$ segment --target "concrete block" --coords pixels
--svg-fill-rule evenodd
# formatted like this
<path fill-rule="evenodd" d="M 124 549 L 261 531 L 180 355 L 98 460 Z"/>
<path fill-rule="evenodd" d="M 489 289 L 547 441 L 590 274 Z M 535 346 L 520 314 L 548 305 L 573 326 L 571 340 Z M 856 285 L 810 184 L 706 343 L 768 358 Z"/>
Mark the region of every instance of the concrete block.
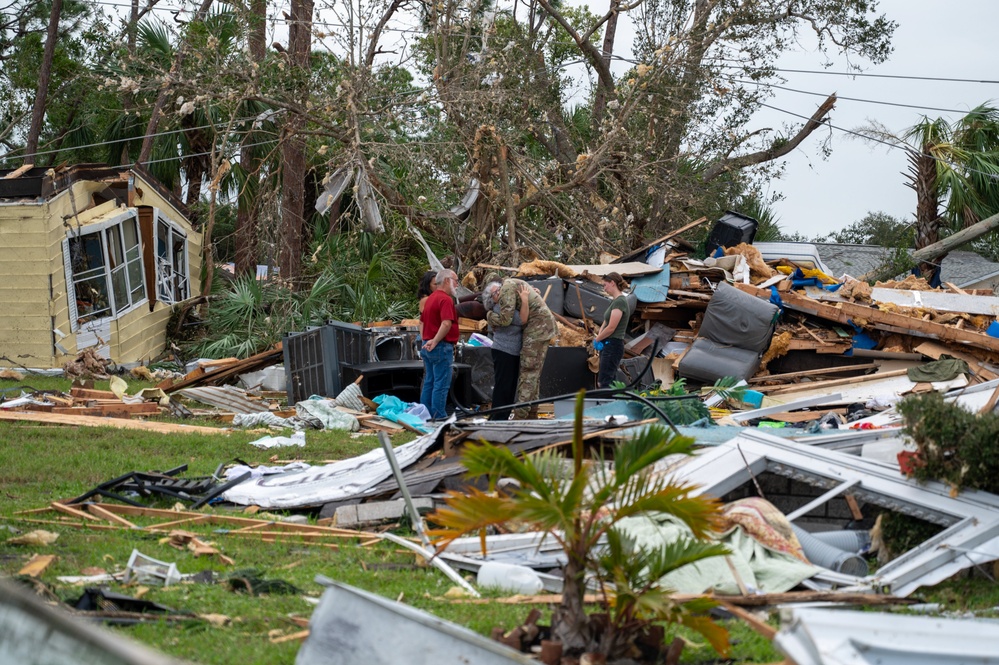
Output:
<path fill-rule="evenodd" d="M 337 507 L 334 517 L 334 525 L 341 527 L 350 527 L 364 524 L 395 520 L 401 518 L 407 509 L 404 500 L 400 499 L 392 501 L 372 502 Z M 412 500 L 418 512 L 427 512 L 434 509 L 433 499 L 428 497 L 419 497 Z"/>

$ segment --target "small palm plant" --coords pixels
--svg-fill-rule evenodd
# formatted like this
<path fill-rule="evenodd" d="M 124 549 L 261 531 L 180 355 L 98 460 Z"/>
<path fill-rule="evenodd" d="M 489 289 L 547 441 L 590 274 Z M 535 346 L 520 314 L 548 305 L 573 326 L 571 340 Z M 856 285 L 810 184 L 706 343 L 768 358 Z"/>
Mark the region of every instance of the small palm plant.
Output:
<path fill-rule="evenodd" d="M 580 392 L 576 405 L 571 474 L 556 451 L 547 450 L 518 459 L 508 448 L 485 443 L 468 446 L 462 457 L 469 474 L 486 476 L 493 491 L 501 478 L 513 478 L 520 486 L 508 493 L 485 492 L 449 493 L 446 506 L 428 518 L 440 527 L 431 532 L 441 546 L 467 533 L 480 533 L 484 551 L 486 527 L 512 523 L 550 534 L 560 543 L 567 557 L 562 599 L 552 618 L 553 635 L 568 653 L 598 652 L 615 658 L 627 650 L 645 627 L 655 621 L 681 622 L 701 632 L 721 654 L 728 651 L 727 632 L 695 613 L 705 609 L 705 602 L 676 603 L 658 582 L 662 575 L 690 562 L 728 553 L 723 547 L 704 540 L 715 527 L 720 505 L 714 499 L 693 495 L 694 487 L 653 471 L 656 463 L 670 455 L 691 453 L 693 441 L 654 424 L 615 448 L 612 464 L 599 457 L 586 461 L 582 432 L 582 411 L 584 390 Z M 651 512 L 667 513 L 681 519 L 690 529 L 694 538 L 671 543 L 656 551 L 638 551 L 614 529 L 621 519 Z M 583 608 L 587 573 L 594 575 L 601 584 L 610 612 L 610 625 L 599 635 Z"/>

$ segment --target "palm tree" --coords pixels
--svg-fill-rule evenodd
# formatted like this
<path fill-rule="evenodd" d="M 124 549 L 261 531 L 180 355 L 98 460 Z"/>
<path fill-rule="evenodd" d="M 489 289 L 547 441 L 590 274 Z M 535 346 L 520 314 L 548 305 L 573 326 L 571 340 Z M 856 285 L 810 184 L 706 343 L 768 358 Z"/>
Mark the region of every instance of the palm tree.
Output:
<path fill-rule="evenodd" d="M 941 228 L 947 226 L 966 227 L 999 210 L 999 109 L 982 104 L 952 123 L 942 118 L 932 119 L 925 117 L 904 133 L 909 159 L 908 184 L 917 194 L 915 248 L 920 249 L 939 241 Z"/>
<path fill-rule="evenodd" d="M 565 460 L 552 449 L 518 459 L 508 448 L 485 443 L 467 446 L 462 460 L 470 476 L 483 475 L 489 479 L 491 492 L 449 493 L 446 506 L 428 518 L 440 527 L 430 533 L 443 545 L 466 533 L 483 533 L 487 527 L 512 523 L 550 534 L 560 543 L 567 558 L 561 604 L 554 612 L 552 631 L 568 654 L 595 652 L 616 658 L 651 621 L 677 621 L 699 631 L 723 654 L 728 648 L 727 633 L 711 621 L 693 613 L 704 608 L 675 603 L 658 582 L 663 575 L 687 563 L 728 553 L 723 546 L 703 540 L 714 527 L 719 508 L 717 500 L 693 494 L 694 487 L 653 472 L 654 464 L 672 454 L 690 454 L 694 441 L 655 424 L 614 449 L 614 461 L 607 465 L 601 457 L 586 461 L 582 433 L 582 407 L 584 391 L 577 398 L 571 469 L 567 470 Z M 620 520 L 647 512 L 662 512 L 678 517 L 688 525 L 695 538 L 673 543 L 655 552 L 637 551 L 616 528 Z M 595 575 L 612 609 L 609 625 L 600 635 L 583 608 L 587 573 Z M 520 486 L 507 493 L 494 492 L 499 478 L 513 478 Z"/>

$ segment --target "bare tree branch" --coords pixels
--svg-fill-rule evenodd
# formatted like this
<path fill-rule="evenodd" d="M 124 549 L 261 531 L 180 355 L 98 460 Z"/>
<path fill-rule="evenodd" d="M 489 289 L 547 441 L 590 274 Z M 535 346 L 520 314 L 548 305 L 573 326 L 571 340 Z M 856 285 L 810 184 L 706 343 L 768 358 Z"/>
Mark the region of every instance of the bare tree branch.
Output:
<path fill-rule="evenodd" d="M 752 153 L 722 160 L 713 165 L 704 174 L 702 179 L 706 182 L 712 180 L 727 172 L 770 161 L 777 159 L 789 153 L 799 145 L 813 132 L 824 123 L 826 117 L 837 101 L 836 95 L 832 94 L 826 99 L 798 132 L 788 140 L 778 145 Z"/>

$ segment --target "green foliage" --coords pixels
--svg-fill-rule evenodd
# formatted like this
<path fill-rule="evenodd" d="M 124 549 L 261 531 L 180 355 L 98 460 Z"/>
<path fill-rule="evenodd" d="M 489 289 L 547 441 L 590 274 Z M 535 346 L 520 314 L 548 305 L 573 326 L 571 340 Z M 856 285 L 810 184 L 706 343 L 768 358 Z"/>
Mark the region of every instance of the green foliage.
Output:
<path fill-rule="evenodd" d="M 728 650 L 727 637 L 711 622 L 705 623 L 691 613 L 699 609 L 675 605 L 666 599 L 667 590 L 659 586 L 656 571 L 721 553 L 699 540 L 673 544 L 663 552 L 644 552 L 649 558 L 642 567 L 635 564 L 642 560 L 614 530 L 620 519 L 648 512 L 663 512 L 677 517 L 690 528 L 696 539 L 704 539 L 712 529 L 719 509 L 716 499 L 692 496 L 693 487 L 652 471 L 656 463 L 671 454 L 690 454 L 694 441 L 654 424 L 615 448 L 613 462 L 599 456 L 585 460 L 582 428 L 583 390 L 577 399 L 571 463 L 551 449 L 520 458 L 507 448 L 486 443 L 466 447 L 462 460 L 470 476 L 485 475 L 493 491 L 501 478 L 511 478 L 520 485 L 506 493 L 473 491 L 469 494 L 449 493 L 446 506 L 429 517 L 439 527 L 432 532 L 441 545 L 467 533 L 481 533 L 489 526 L 514 524 L 549 533 L 560 543 L 568 559 L 561 605 L 552 628 L 567 650 L 598 651 L 617 658 L 649 620 L 680 621 L 700 631 L 722 654 Z M 583 609 L 584 576 L 588 572 L 604 583 L 623 584 L 620 604 L 616 606 L 612 628 L 597 636 Z"/>
<path fill-rule="evenodd" d="M 955 492 L 967 487 L 999 494 L 999 457 L 994 449 L 999 438 L 999 416 L 993 413 L 975 414 L 952 402 L 947 402 L 937 391 L 905 398 L 897 407 L 904 420 L 904 432 L 917 444 L 918 456 L 913 462 L 912 476 L 921 481 L 936 480 L 949 484 Z"/>
<path fill-rule="evenodd" d="M 739 380 L 733 377 L 724 377 L 717 380 L 713 386 L 701 388 L 698 392 L 687 392 L 686 379 L 680 378 L 664 390 L 659 381 L 648 388 L 637 393 L 655 403 L 669 418 L 674 425 L 690 425 L 711 415 L 703 400 L 709 394 L 718 394 L 723 400 L 741 401 L 743 394 L 748 388 L 744 386 L 736 386 Z M 654 418 L 659 415 L 646 404 L 643 408 L 643 415 L 647 418 Z M 623 384 L 612 384 L 612 387 L 624 387 Z"/>
<path fill-rule="evenodd" d="M 405 318 L 415 312 L 417 304 L 415 294 L 418 277 L 427 268 L 422 264 L 411 264 L 389 236 L 374 236 L 360 231 L 328 235 L 327 243 L 317 246 L 313 253 L 312 274 L 307 288 L 294 290 L 281 280 L 258 280 L 252 275 L 232 279 L 221 275 L 214 281 L 215 289 L 205 318 L 206 326 L 202 336 L 190 347 L 189 352 L 202 357 L 216 358 L 233 356 L 244 357 L 260 351 L 280 340 L 285 333 L 298 331 L 333 320 L 364 322 Z"/>
<path fill-rule="evenodd" d="M 341 284 L 334 274 L 324 274 L 317 277 L 308 290 L 294 291 L 276 280 L 257 280 L 253 275 L 237 278 L 228 283 L 223 278 L 215 282 L 221 291 L 214 295 L 208 310 L 204 335 L 190 347 L 189 351 L 195 355 L 208 358 L 247 357 L 280 340 L 284 333 L 303 330 L 310 326 L 321 324 L 331 318 L 335 318 L 331 301 Z"/>
<path fill-rule="evenodd" d="M 869 213 L 859 220 L 841 230 L 829 234 L 817 239 L 822 242 L 875 245 L 887 248 L 913 248 L 915 238 L 912 224 L 881 211 L 869 212 Z"/>
<path fill-rule="evenodd" d="M 887 556 L 892 559 L 922 544 L 942 531 L 943 527 L 906 515 L 885 510 L 880 516 L 880 523 L 881 539 L 887 551 Z"/>

